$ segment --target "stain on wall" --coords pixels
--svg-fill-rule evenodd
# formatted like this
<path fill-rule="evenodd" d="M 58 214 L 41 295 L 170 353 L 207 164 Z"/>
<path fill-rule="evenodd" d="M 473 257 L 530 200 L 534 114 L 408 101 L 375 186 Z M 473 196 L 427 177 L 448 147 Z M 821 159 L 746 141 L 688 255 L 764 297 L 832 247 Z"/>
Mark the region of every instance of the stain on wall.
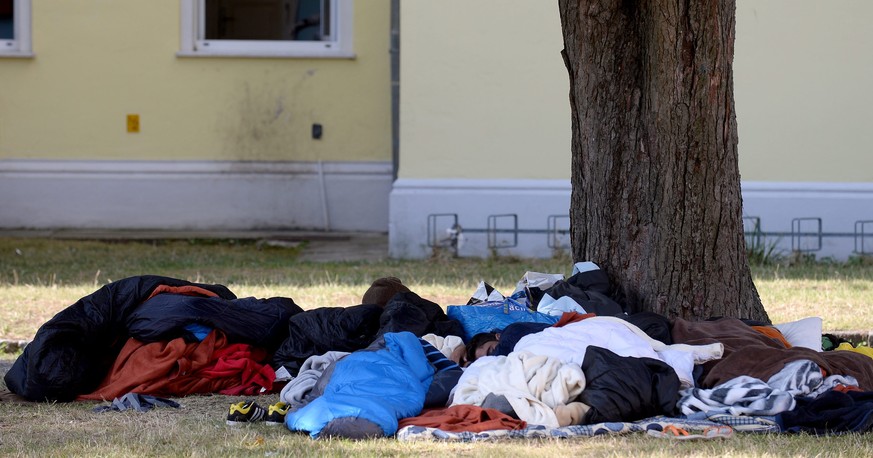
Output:
<path fill-rule="evenodd" d="M 311 126 L 318 112 L 316 99 L 311 95 L 317 71 L 311 68 L 294 79 L 272 77 L 269 73 L 256 84 L 248 80 L 236 83 L 227 97 L 227 111 L 218 116 L 218 129 L 223 140 L 222 155 L 224 160 L 245 161 L 305 161 L 318 160 L 318 141 L 311 139 Z"/>

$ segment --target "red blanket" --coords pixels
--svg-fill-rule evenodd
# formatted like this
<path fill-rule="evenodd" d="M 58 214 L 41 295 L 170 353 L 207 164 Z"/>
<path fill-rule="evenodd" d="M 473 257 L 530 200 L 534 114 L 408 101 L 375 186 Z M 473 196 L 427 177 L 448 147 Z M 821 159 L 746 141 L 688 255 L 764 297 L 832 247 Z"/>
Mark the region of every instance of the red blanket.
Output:
<path fill-rule="evenodd" d="M 188 343 L 179 338 L 166 342 L 158 342 L 146 344 L 131 338 L 122 349 L 112 369 L 97 389 L 90 393 L 79 396 L 77 400 L 111 400 L 130 392 L 163 396 L 182 396 L 190 394 L 215 393 L 228 394 L 257 394 L 263 387 L 270 391 L 276 374 L 270 366 L 261 363 L 267 356 L 264 351 L 245 344 L 229 344 L 222 333 L 213 330 L 202 342 Z"/>

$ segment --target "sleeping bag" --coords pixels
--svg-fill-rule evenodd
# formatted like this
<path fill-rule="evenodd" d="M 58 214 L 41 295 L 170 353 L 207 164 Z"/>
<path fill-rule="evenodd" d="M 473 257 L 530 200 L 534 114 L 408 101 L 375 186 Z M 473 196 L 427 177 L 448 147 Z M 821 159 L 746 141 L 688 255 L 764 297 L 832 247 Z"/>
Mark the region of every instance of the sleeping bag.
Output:
<path fill-rule="evenodd" d="M 295 411 L 287 413 L 285 423 L 289 430 L 309 432 L 311 437 L 318 438 L 329 423 L 333 424 L 332 435 L 355 437 L 362 428 L 373 430 L 378 434 L 389 436 L 396 433 L 399 419 L 417 415 L 421 412 L 434 372 L 433 367 L 427 358 L 418 337 L 409 332 L 384 334 L 384 348 L 359 350 L 341 359 L 337 362 L 321 395 L 308 404 Z"/>
<path fill-rule="evenodd" d="M 33 340 L 3 378 L 9 390 L 31 401 L 71 401 L 81 394 L 92 392 L 105 377 L 130 336 L 145 341 L 191 336 L 183 327 L 188 324 L 199 324 L 219 329 L 252 343 L 281 342 L 286 336 L 288 318 L 302 310 L 287 297 L 264 300 L 243 299 L 237 306 L 235 294 L 222 285 L 201 284 L 167 277 L 148 275 L 127 278 L 110 283 L 59 312 L 39 328 Z M 171 301 L 172 297 L 164 296 L 140 311 L 140 306 L 156 294 L 183 298 L 191 295 L 212 298 L 207 301 Z"/>
<path fill-rule="evenodd" d="M 364 304 L 348 307 L 327 307 L 308 310 L 294 316 L 289 321 L 288 338 L 278 347 L 273 359 L 273 366 L 277 369 L 283 365 L 290 374 L 296 376 L 302 365 L 309 357 L 323 354 L 328 351 L 338 351 L 351 352 L 366 348 L 377 338 L 386 333 L 408 331 L 419 337 L 429 333 L 444 337 L 450 335 L 461 335 L 463 329 L 457 320 L 449 318 L 439 305 L 408 291 L 395 294 L 384 307 L 374 304 Z"/>

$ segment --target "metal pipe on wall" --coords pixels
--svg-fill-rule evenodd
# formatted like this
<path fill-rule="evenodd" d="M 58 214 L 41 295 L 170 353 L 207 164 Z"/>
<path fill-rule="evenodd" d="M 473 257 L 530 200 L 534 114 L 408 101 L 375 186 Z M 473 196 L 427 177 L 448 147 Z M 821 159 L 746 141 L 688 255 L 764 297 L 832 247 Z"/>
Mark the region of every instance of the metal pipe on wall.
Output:
<path fill-rule="evenodd" d="M 391 19 L 390 44 L 391 88 L 392 144 L 392 158 L 393 180 L 397 179 L 399 164 L 399 134 L 400 124 L 399 119 L 400 115 L 399 111 L 400 57 L 400 0 L 391 0 Z"/>

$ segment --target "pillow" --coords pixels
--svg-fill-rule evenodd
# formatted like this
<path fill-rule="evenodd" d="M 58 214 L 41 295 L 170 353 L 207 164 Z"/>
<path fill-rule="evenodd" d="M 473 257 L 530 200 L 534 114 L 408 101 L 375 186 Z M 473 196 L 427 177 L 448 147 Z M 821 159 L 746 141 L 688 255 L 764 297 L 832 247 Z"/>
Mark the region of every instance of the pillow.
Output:
<path fill-rule="evenodd" d="M 792 346 L 803 347 L 818 351 L 822 351 L 822 319 L 819 317 L 810 317 L 791 322 L 779 324 L 774 324 L 774 327 L 778 329 Z"/>

